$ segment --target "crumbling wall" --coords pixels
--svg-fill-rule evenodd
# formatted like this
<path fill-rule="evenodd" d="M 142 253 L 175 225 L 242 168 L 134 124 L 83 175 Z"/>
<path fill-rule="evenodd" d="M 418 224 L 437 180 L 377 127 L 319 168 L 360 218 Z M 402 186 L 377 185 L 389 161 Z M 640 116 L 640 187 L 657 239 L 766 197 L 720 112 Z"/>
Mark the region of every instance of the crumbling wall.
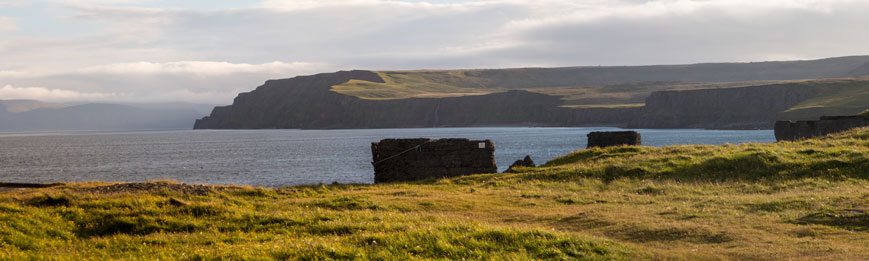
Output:
<path fill-rule="evenodd" d="M 805 121 L 777 121 L 775 125 L 775 136 L 778 141 L 790 141 L 823 136 L 834 133 L 846 131 L 855 128 L 869 126 L 869 119 L 862 116 L 826 116 L 819 119 L 821 120 Z"/>
<path fill-rule="evenodd" d="M 449 139 L 385 139 L 378 142 L 372 143 L 373 166 L 375 171 L 375 183 L 386 182 L 422 180 L 420 179 L 452 177 L 480 173 L 497 173 L 493 143 L 489 140 Z"/>
<path fill-rule="evenodd" d="M 604 147 L 626 145 L 631 145 L 638 146 L 642 144 L 641 139 L 641 135 L 635 131 L 619 131 L 615 132 L 592 132 L 588 134 L 588 144 L 587 148 L 598 147 Z"/>

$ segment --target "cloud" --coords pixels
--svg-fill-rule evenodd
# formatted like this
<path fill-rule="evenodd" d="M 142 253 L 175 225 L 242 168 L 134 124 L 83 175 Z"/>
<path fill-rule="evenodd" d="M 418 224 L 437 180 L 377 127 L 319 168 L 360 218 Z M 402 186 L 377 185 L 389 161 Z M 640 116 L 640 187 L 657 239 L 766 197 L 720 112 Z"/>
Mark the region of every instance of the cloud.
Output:
<path fill-rule="evenodd" d="M 115 93 L 110 99 L 195 100 L 228 103 L 237 92 L 248 91 L 268 79 L 348 69 L 415 69 L 494 68 L 532 66 L 627 65 L 804 59 L 866 54 L 865 44 L 869 39 L 862 26 L 869 23 L 869 2 L 853 0 L 544 0 L 537 1 L 499 0 L 442 3 L 374 0 L 267 0 L 251 7 L 207 11 L 176 8 L 146 8 L 124 0 L 65 0 L 60 8 L 68 12 L 59 21 L 91 26 L 82 33 L 61 34 L 30 32 L 24 36 L 0 35 L 0 84 L 19 86 L 38 86 L 82 92 Z"/>
<path fill-rule="evenodd" d="M 16 19 L 9 17 L 4 17 L 0 16 L 0 31 L 9 31 L 18 30 L 19 28 L 17 25 Z"/>
<path fill-rule="evenodd" d="M 258 64 L 200 61 L 180 61 L 178 62 L 157 63 L 149 62 L 121 63 L 88 67 L 80 70 L 75 73 L 80 74 L 103 74 L 126 75 L 143 75 L 166 74 L 188 75 L 199 76 L 213 76 L 237 73 L 286 74 L 292 74 L 307 69 L 320 67 L 320 65 L 309 63 L 298 62 L 292 63 L 287 63 L 276 61 L 268 63 Z"/>
<path fill-rule="evenodd" d="M 0 1 L 0 8 L 15 7 L 19 7 L 28 5 L 28 3 L 26 2 L 8 2 Z"/>
<path fill-rule="evenodd" d="M 248 91 L 268 79 L 284 78 L 302 74 L 311 74 L 324 71 L 327 66 L 322 64 L 298 62 L 290 63 L 279 61 L 257 64 L 204 61 L 180 61 L 162 63 L 144 62 L 122 63 L 93 66 L 67 72 L 55 72 L 48 74 L 35 74 L 13 71 L 0 72 L 0 81 L 6 81 L 6 84 L 21 86 L 63 86 L 62 90 L 48 92 L 46 88 L 29 89 L 15 88 L 0 93 L 0 99 L 5 99 L 4 94 L 20 98 L 56 101 L 61 100 L 66 101 L 70 100 L 91 101 L 100 99 L 112 101 L 133 102 L 150 102 L 181 101 L 222 104 L 231 101 L 234 96 L 240 92 Z M 82 95 L 74 95 L 65 91 L 75 92 L 80 91 Z M 16 77 L 2 77 L 6 75 Z"/>
<path fill-rule="evenodd" d="M 37 97 L 42 100 L 49 101 L 65 101 L 88 100 L 95 100 L 111 98 L 114 94 L 106 93 L 84 93 L 75 91 L 58 89 L 52 89 L 40 87 L 15 87 L 10 85 L 6 85 L 0 88 L 0 99 L 6 100 L 11 99 L 30 99 Z"/>

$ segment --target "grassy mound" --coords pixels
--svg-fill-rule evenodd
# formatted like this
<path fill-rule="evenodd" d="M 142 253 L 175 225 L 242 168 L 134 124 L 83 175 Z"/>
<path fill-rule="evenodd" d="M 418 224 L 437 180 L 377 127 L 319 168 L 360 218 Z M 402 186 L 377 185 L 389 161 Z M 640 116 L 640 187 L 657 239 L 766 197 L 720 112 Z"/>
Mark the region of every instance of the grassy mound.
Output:
<path fill-rule="evenodd" d="M 0 259 L 44 259 L 60 256 L 72 259 L 147 258 L 172 259 L 542 259 L 792 259 L 869 260 L 869 174 L 869 129 L 861 129 L 817 139 L 792 142 L 714 146 L 628 147 L 582 150 L 548 162 L 544 167 L 523 168 L 515 174 L 483 174 L 457 178 L 393 184 L 309 186 L 274 189 L 230 186 L 205 189 L 167 183 L 142 185 L 73 184 L 48 188 L 0 192 Z"/>
<path fill-rule="evenodd" d="M 561 180 L 574 178 L 578 175 L 610 180 L 621 178 L 662 179 L 681 181 L 703 181 L 710 182 L 733 181 L 759 181 L 772 182 L 795 179 L 816 178 L 846 179 L 848 178 L 869 179 L 869 139 L 869 134 L 863 129 L 818 139 L 768 144 L 752 144 L 713 146 L 691 145 L 673 146 L 661 148 L 647 147 L 631 147 L 597 148 L 579 151 L 551 161 L 534 173 L 522 178 L 538 178 L 552 180 Z"/>

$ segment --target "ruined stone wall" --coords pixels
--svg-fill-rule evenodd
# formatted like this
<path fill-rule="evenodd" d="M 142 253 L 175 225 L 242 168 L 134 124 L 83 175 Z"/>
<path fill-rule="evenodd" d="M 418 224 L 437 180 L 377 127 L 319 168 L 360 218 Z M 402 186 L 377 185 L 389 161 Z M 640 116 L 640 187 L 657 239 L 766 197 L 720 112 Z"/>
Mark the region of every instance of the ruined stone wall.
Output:
<path fill-rule="evenodd" d="M 820 120 L 804 121 L 778 121 L 775 125 L 775 136 L 778 141 L 790 141 L 810 138 L 823 136 L 834 133 L 846 131 L 855 128 L 869 126 L 869 119 L 859 116 L 828 116 L 826 117 L 821 117 Z"/>
<path fill-rule="evenodd" d="M 631 145 L 638 146 L 642 144 L 640 134 L 634 131 L 620 131 L 618 132 L 592 132 L 588 134 L 588 144 L 587 148 L 598 147 L 604 147 L 626 145 Z"/>
<path fill-rule="evenodd" d="M 378 142 L 374 142 L 371 147 L 373 159 L 372 163 L 375 171 L 375 183 L 387 182 L 421 180 L 421 179 L 451 177 L 481 173 L 497 173 L 494 152 L 494 144 L 489 140 L 447 139 L 436 140 L 432 139 L 385 139 Z"/>

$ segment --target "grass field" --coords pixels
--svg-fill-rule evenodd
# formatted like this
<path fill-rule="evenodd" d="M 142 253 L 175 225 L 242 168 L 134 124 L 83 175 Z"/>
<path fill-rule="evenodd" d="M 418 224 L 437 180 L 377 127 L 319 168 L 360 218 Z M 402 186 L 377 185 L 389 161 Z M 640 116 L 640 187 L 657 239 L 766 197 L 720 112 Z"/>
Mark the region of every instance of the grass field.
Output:
<path fill-rule="evenodd" d="M 546 79 L 529 69 L 506 69 L 496 70 L 497 74 L 486 74 L 473 70 L 397 71 L 381 71 L 377 72 L 386 83 L 379 83 L 355 80 L 331 87 L 333 91 L 347 95 L 374 100 L 386 100 L 416 98 L 437 98 L 487 94 L 515 90 L 524 90 L 561 97 L 565 103 L 565 107 L 578 108 L 610 108 L 633 107 L 644 104 L 646 98 L 654 91 L 704 89 L 741 87 L 783 83 L 796 83 L 803 84 L 815 89 L 816 96 L 782 112 L 784 118 L 799 118 L 803 115 L 851 115 L 866 109 L 869 104 L 869 78 L 854 78 L 788 81 L 765 81 L 708 83 L 690 82 L 644 82 L 612 85 L 576 84 L 569 84 L 563 79 Z"/>
<path fill-rule="evenodd" d="M 808 119 L 811 117 L 801 117 L 801 115 L 854 115 L 869 108 L 869 79 L 865 78 L 851 78 L 847 79 L 835 79 L 806 81 L 805 84 L 813 88 L 818 95 L 797 105 L 783 112 L 782 115 L 788 118 L 804 118 Z"/>
<path fill-rule="evenodd" d="M 486 174 L 421 182 L 366 185 L 324 185 L 273 189 L 236 186 L 216 187 L 202 193 L 185 193 L 170 186 L 159 190 L 116 192 L 95 189 L 107 184 L 82 183 L 39 189 L 0 192 L 0 259 L 87 258 L 210 259 L 487 259 L 718 259 L 761 260 L 778 259 L 869 260 L 869 127 L 823 138 L 793 142 L 713 146 L 691 145 L 664 147 L 618 147 L 577 151 L 535 168 L 525 168 L 515 174 Z"/>

